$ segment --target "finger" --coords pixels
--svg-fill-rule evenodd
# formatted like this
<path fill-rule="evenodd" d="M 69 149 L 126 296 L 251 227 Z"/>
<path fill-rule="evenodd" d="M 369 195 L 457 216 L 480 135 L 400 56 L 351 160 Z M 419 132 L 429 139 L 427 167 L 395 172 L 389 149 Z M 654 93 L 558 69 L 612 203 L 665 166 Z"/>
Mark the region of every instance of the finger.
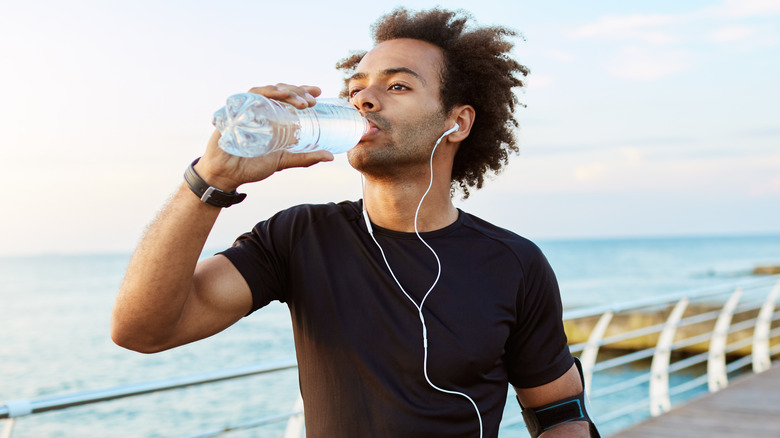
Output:
<path fill-rule="evenodd" d="M 321 94 L 321 89 L 318 87 L 314 86 L 302 85 L 301 88 L 302 88 L 315 98 L 320 96 Z"/>
<path fill-rule="evenodd" d="M 320 162 L 333 161 L 334 157 L 332 153 L 328 151 L 321 150 L 317 151 L 304 153 L 284 153 L 280 159 L 278 170 L 296 167 L 308 167 Z"/>
<path fill-rule="evenodd" d="M 283 90 L 285 89 L 289 91 L 289 97 L 294 100 L 288 102 L 301 109 L 317 104 L 315 98 L 308 90 L 307 86 L 298 86 L 282 83 L 275 85 Z M 303 106 L 298 104 L 303 103 Z"/>
<path fill-rule="evenodd" d="M 267 86 L 253 87 L 248 92 L 262 95 L 269 98 L 280 100 L 290 95 L 290 90 L 286 88 L 280 87 L 276 85 L 265 85 Z"/>
<path fill-rule="evenodd" d="M 248 92 L 252 93 L 259 94 L 265 97 L 290 104 L 300 109 L 306 108 L 317 102 L 313 98 L 307 91 L 302 88 L 286 84 L 277 84 L 251 88 Z"/>

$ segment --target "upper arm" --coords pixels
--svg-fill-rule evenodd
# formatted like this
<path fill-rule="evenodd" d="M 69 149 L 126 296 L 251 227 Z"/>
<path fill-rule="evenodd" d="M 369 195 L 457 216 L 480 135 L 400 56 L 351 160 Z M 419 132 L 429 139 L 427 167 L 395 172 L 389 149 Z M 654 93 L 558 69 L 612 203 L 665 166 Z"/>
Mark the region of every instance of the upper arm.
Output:
<path fill-rule="evenodd" d="M 551 382 L 536 387 L 528 388 L 522 388 L 514 387 L 521 405 L 526 408 L 533 408 L 545 405 L 567 397 L 576 395 L 583 391 L 582 383 L 576 365 L 572 365 L 572 367 L 561 376 Z"/>
<path fill-rule="evenodd" d="M 249 313 L 252 307 L 252 296 L 249 286 L 241 274 L 227 258 L 221 255 L 216 255 L 198 262 L 193 277 L 191 290 L 185 303 L 178 321 L 174 337 L 166 348 L 170 348 L 208 337 L 225 329 Z"/>
<path fill-rule="evenodd" d="M 531 388 L 522 388 L 514 387 L 521 405 L 524 409 L 541 407 L 566 398 L 577 395 L 583 391 L 582 382 L 575 363 L 565 374 L 551 382 L 540 386 Z M 569 438 L 576 437 L 590 437 L 588 421 L 578 421 L 562 422 L 543 432 L 539 437 L 565 437 Z"/>

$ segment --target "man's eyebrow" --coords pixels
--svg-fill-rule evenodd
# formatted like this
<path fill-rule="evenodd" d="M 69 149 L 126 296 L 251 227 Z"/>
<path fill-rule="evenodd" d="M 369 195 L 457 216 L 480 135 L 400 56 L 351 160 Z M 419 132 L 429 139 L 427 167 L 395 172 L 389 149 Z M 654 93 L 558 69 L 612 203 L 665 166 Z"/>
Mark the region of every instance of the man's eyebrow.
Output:
<path fill-rule="evenodd" d="M 416 78 L 421 81 L 425 85 L 427 85 L 425 79 L 420 75 L 414 71 L 406 67 L 398 67 L 396 68 L 389 68 L 382 71 L 379 74 L 380 77 L 386 77 L 391 76 L 397 74 L 408 74 Z M 362 80 L 368 77 L 367 73 L 358 72 L 354 74 L 347 79 L 347 82 L 354 80 Z"/>

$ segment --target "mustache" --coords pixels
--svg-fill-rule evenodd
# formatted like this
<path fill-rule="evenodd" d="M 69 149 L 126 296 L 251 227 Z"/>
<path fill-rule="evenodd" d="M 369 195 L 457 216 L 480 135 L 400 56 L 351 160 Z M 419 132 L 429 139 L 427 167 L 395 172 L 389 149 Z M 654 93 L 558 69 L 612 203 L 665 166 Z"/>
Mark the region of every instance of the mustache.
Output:
<path fill-rule="evenodd" d="M 367 112 L 362 115 L 380 129 L 384 131 L 391 131 L 391 123 L 385 118 L 378 114 L 374 112 Z"/>

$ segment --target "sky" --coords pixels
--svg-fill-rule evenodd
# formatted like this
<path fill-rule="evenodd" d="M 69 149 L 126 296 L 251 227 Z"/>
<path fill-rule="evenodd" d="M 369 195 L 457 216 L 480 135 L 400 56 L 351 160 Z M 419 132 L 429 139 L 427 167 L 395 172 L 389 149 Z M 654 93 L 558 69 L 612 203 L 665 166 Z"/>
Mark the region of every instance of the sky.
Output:
<path fill-rule="evenodd" d="M 503 25 L 519 32 L 512 55 L 532 71 L 518 97 L 527 106 L 518 109 L 520 154 L 513 156 L 507 169 L 466 200 L 455 199 L 458 207 L 534 240 L 780 233 L 780 0 L 595 1 L 455 0 L 442 4 L 448 9 L 468 9 L 478 25 Z M 281 83 L 320 85 L 326 98 L 336 96 L 342 83 L 334 63 L 355 50 L 371 49 L 370 24 L 399 5 L 417 10 L 435 7 L 438 2 L 264 1 L 43 1 L 3 2 L 0 18 L 0 186 L 4 191 L 0 228 L 0 255 L 131 251 L 159 210 L 180 184 L 184 168 L 202 153 L 212 129 L 211 116 L 229 96 L 258 85 Z M 335 162 L 281 172 L 262 182 L 241 187 L 249 195 L 244 203 L 224 210 L 206 245 L 215 248 L 227 247 L 236 236 L 281 209 L 300 203 L 339 201 L 360 198 L 360 178 L 340 154 Z"/>

